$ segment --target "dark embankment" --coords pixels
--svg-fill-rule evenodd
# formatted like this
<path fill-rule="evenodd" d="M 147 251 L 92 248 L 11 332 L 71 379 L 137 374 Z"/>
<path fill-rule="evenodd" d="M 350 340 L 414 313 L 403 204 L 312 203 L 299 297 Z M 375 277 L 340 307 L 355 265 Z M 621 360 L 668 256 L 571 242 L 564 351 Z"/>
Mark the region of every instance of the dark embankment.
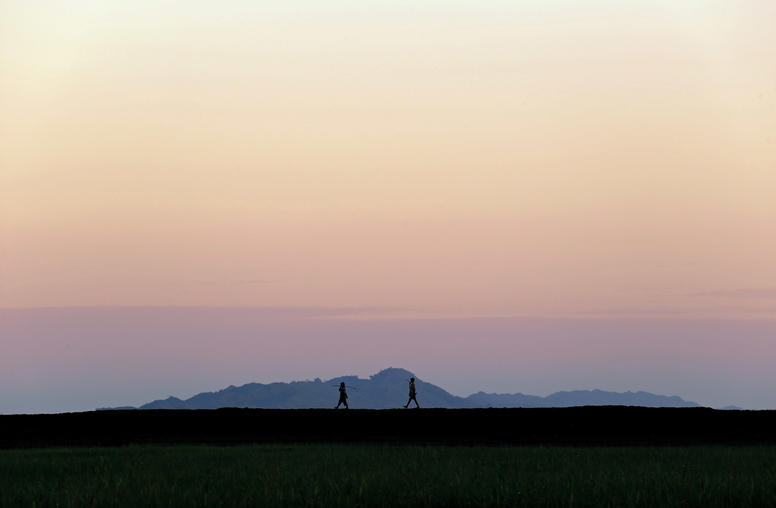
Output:
<path fill-rule="evenodd" d="M 574 408 L 510 409 L 332 410 L 267 410 L 257 409 L 106 411 L 49 415 L 0 415 L 0 447 L 101 446 L 153 443 L 197 443 L 220 444 L 282 442 L 359 442 L 515 445 L 683 445 L 706 444 L 776 444 L 776 411 L 721 411 L 704 408 L 578 407 Z"/>

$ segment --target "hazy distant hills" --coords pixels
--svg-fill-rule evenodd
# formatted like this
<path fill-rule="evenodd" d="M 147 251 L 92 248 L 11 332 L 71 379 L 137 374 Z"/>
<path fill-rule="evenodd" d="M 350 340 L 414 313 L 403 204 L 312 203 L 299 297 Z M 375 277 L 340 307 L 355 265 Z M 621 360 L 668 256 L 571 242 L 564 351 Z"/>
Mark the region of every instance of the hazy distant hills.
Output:
<path fill-rule="evenodd" d="M 612 405 L 658 407 L 699 407 L 697 403 L 684 400 L 677 396 L 657 395 L 641 391 L 620 393 L 597 390 L 567 391 L 558 392 L 545 397 L 520 394 L 491 394 L 480 392 L 464 397 L 458 397 L 433 384 L 423 381 L 406 369 L 388 368 L 366 379 L 353 376 L 336 377 L 325 381 L 321 380 L 263 384 L 252 383 L 237 387 L 232 386 L 216 392 L 204 392 L 185 400 L 173 397 L 144 404 L 138 409 L 212 409 L 231 407 L 293 409 L 334 407 L 338 400 L 338 384 L 344 381 L 348 387 L 349 403 L 352 408 L 384 409 L 400 407 L 407 402 L 409 377 L 415 377 L 419 402 L 424 407 L 463 408 L 512 407 L 560 407 Z M 125 406 L 119 409 L 133 409 Z"/>
<path fill-rule="evenodd" d="M 465 400 L 473 403 L 473 407 L 561 407 L 610 405 L 621 406 L 665 407 L 700 407 L 696 402 L 686 401 L 677 396 L 670 396 L 658 395 L 642 391 L 621 393 L 596 390 L 558 391 L 546 397 L 519 394 L 489 394 L 481 392 L 468 396 Z"/>

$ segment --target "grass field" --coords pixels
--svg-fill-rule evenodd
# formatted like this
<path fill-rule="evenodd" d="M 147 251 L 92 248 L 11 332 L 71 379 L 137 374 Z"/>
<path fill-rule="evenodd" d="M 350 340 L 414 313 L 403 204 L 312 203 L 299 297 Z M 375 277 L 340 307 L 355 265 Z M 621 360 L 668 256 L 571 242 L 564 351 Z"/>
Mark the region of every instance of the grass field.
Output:
<path fill-rule="evenodd" d="M 294 445 L 250 445 L 227 447 L 179 445 L 108 448 L 62 448 L 0 451 L 0 506 L 93 506 L 587 506 L 727 506 L 740 505 L 771 506 L 776 504 L 776 447 L 622 447 L 600 448 L 549 447 L 465 447 L 364 444 L 302 444 Z"/>

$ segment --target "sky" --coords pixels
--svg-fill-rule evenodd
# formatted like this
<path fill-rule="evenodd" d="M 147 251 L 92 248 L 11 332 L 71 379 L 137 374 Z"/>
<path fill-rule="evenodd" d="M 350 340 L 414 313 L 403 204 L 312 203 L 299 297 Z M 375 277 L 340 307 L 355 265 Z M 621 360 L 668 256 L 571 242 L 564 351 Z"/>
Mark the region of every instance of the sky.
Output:
<path fill-rule="evenodd" d="M 462 395 L 478 390 L 546 394 L 559 389 L 641 389 L 679 395 L 709 405 L 776 407 L 767 360 L 776 359 L 776 199 L 776 4 L 769 0 L 499 1 L 230 1 L 0 0 L 0 412 L 49 412 L 142 402 L 170 394 L 185 395 L 233 384 L 354 374 L 369 375 L 392 364 Z M 160 312 L 152 345 L 140 336 L 148 313 Z M 214 337 L 189 333 L 192 318 Z M 53 354 L 68 345 L 93 355 Z M 131 380 L 145 370 L 157 373 L 139 383 Z M 337 354 L 308 356 L 319 347 Z M 399 339 L 384 335 L 395 325 Z M 275 337 L 288 337 L 291 351 Z"/>

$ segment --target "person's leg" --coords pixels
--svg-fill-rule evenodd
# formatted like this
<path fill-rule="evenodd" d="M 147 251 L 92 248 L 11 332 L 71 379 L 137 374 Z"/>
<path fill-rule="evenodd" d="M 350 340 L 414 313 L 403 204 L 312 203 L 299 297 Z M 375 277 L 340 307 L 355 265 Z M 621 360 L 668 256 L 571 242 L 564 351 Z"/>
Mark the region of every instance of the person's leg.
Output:
<path fill-rule="evenodd" d="M 402 407 L 407 408 L 412 400 L 412 398 L 410 398 L 407 403 Z"/>

